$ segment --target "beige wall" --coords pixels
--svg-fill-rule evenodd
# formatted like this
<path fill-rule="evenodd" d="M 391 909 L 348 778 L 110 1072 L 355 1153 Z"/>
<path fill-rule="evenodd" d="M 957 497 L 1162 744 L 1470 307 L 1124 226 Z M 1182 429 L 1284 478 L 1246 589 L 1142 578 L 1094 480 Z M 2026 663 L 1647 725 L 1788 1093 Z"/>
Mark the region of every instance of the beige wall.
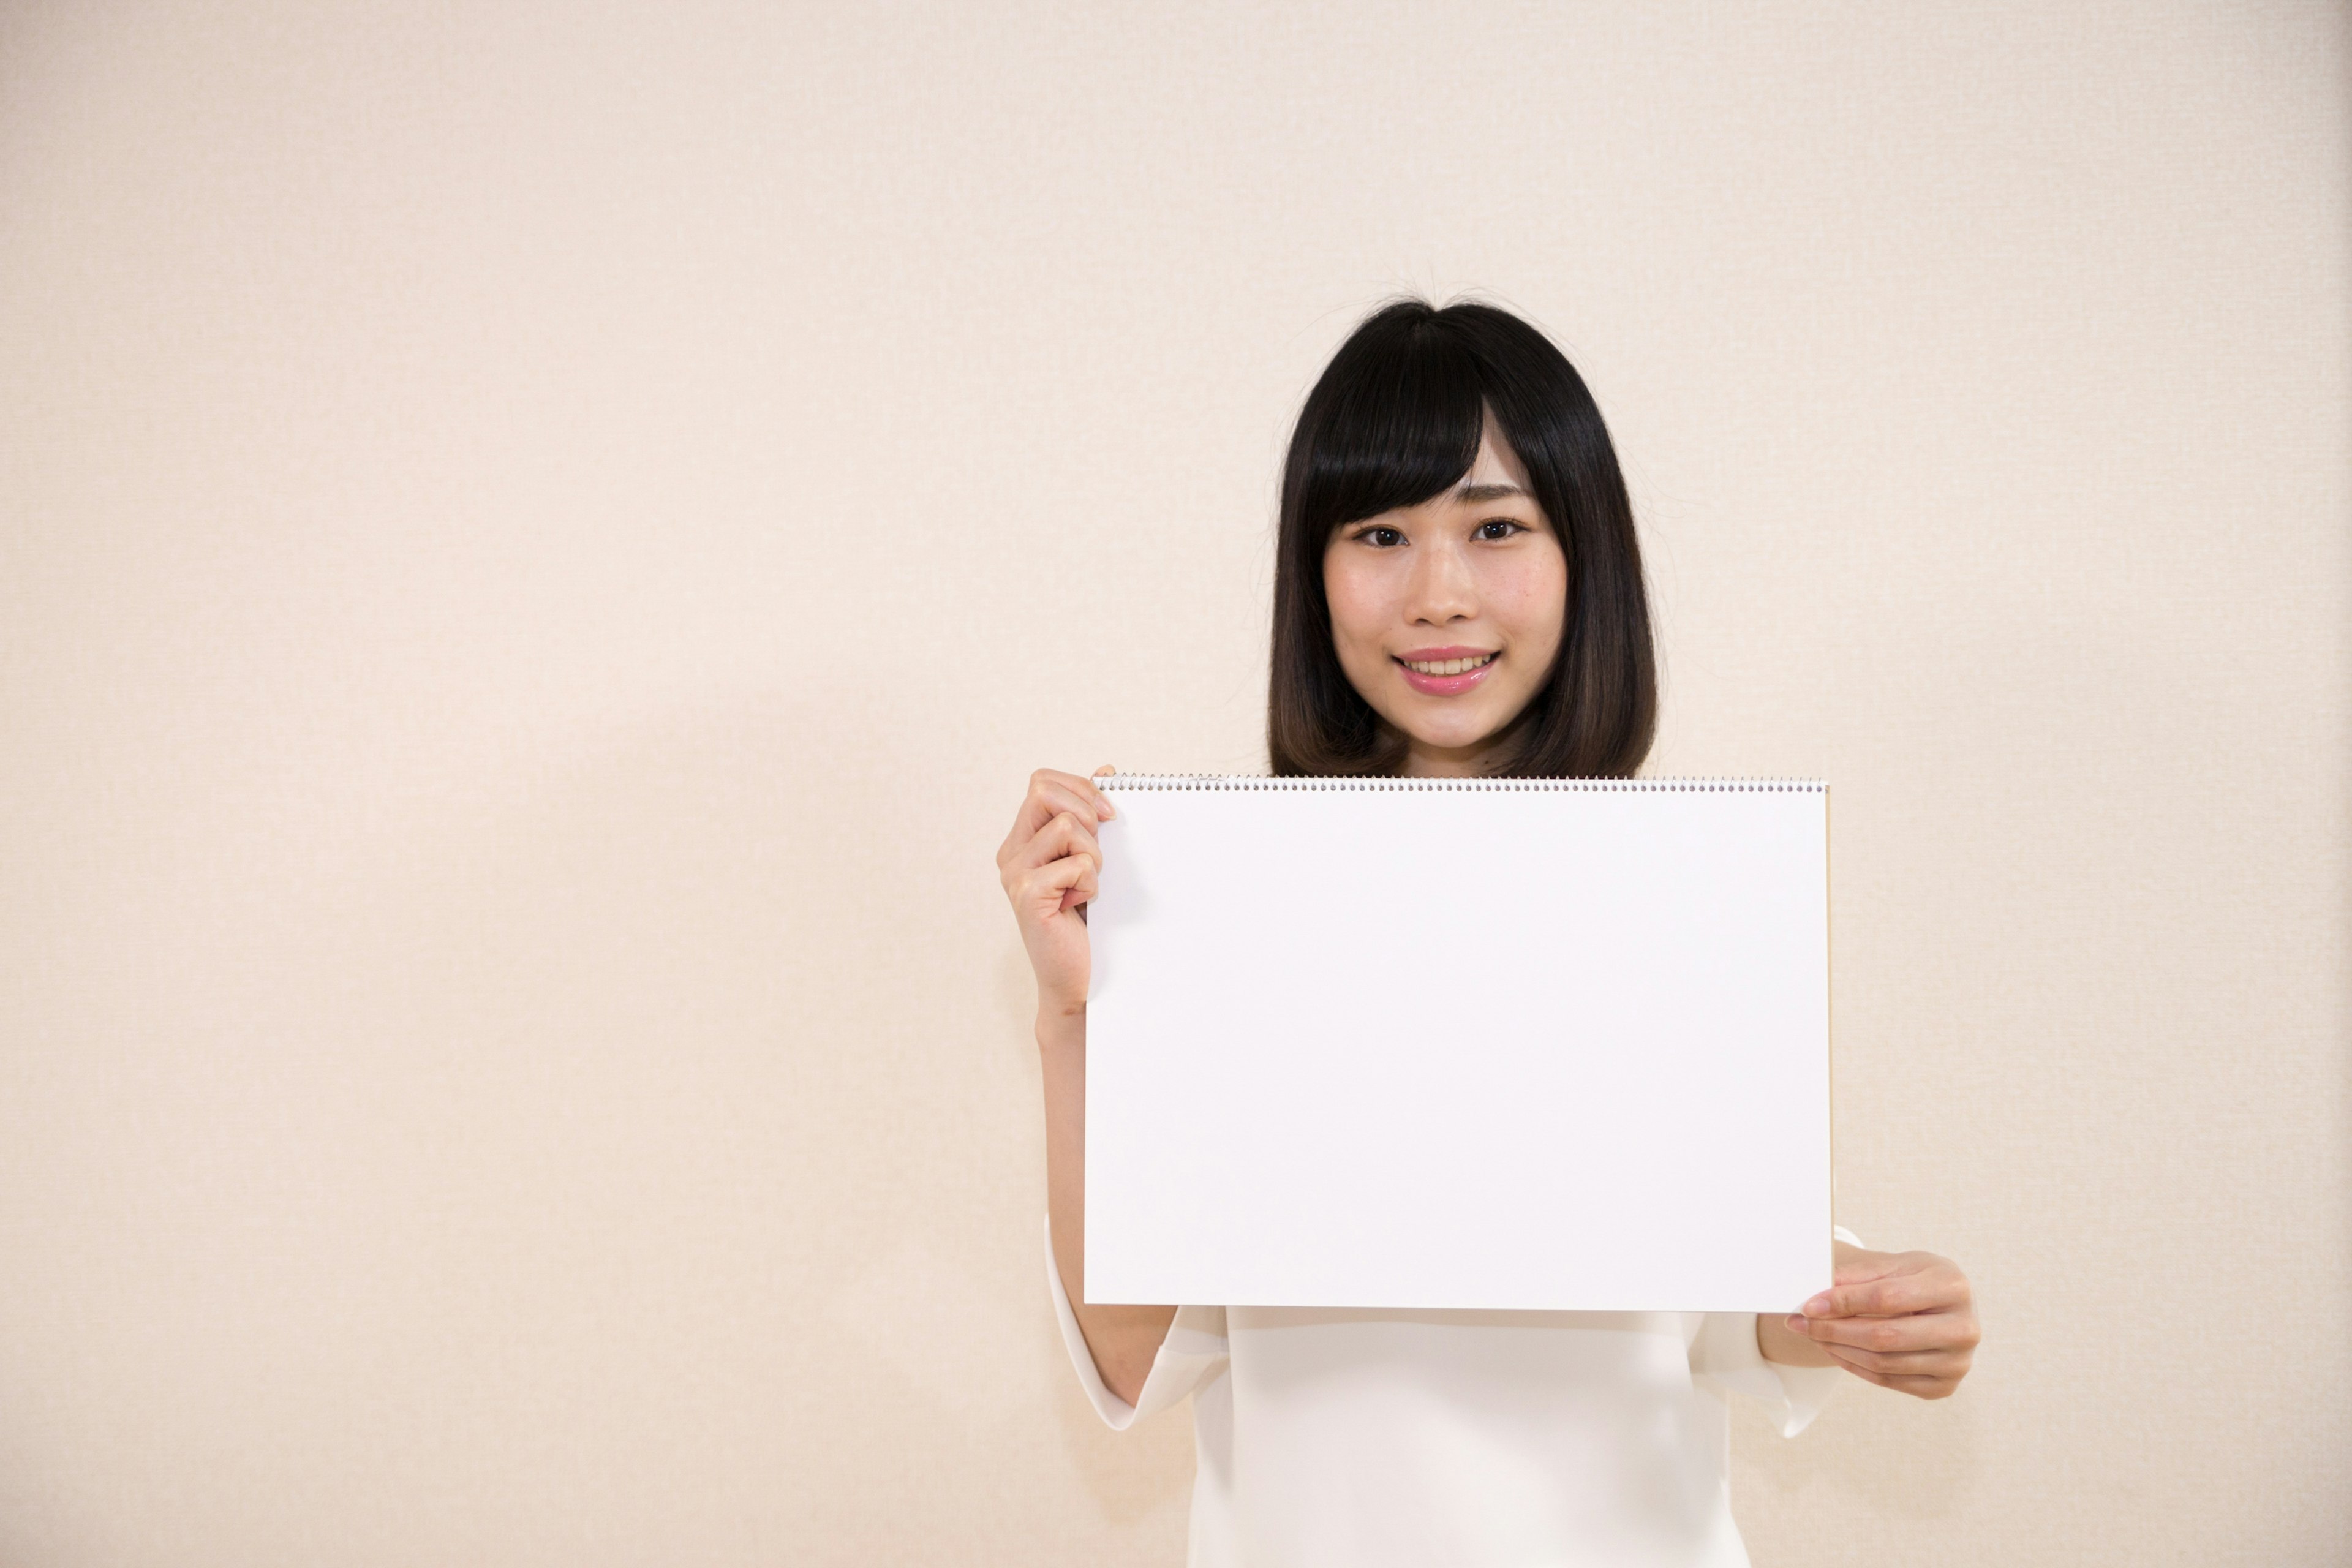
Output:
<path fill-rule="evenodd" d="M 1739 1417 L 1734 1499 L 1759 1563 L 2321 1563 L 2341 1546 L 2351 1493 L 2347 1068 L 2352 751 L 2352 232 L 2346 17 L 2323 5 L 2158 6 L 2079 5 L 768 7 L 13 5 L 0 23 L 0 1563 L 16 1565 L 1176 1563 L 1191 1457 L 1182 1415 L 1118 1438 L 1085 1410 L 1049 1321 L 1028 980 L 990 859 L 1029 768 L 1258 769 L 1272 485 L 1287 416 L 1338 339 L 1388 290 L 1483 288 L 1554 331 L 1595 385 L 1633 476 L 1664 627 L 1666 721 L 1654 771 L 1823 774 L 1834 782 L 1840 1215 L 1873 1241 L 1948 1252 L 1977 1279 L 1990 1339 L 1961 1397 L 1927 1406 L 1855 1384 L 1794 1443 Z"/>

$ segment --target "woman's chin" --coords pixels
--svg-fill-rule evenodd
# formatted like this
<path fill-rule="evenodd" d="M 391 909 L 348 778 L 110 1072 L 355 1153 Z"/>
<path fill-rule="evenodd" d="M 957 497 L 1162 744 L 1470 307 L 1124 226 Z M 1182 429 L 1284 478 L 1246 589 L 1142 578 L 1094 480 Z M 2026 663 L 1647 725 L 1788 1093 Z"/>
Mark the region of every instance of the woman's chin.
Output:
<path fill-rule="evenodd" d="M 1470 752 L 1493 740 L 1496 733 L 1496 727 L 1471 723 L 1422 724 L 1399 726 L 1420 748 L 1439 752 Z"/>

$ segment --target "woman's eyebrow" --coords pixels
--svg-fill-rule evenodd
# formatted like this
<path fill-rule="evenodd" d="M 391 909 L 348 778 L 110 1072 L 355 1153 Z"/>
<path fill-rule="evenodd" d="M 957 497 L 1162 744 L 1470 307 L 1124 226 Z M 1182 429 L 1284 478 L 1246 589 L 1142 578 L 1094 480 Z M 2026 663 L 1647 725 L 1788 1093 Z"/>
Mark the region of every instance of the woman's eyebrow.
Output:
<path fill-rule="evenodd" d="M 1464 485 L 1454 492 L 1454 499 L 1462 502 L 1473 504 L 1527 495 L 1526 491 L 1514 484 L 1483 484 L 1479 485 Z"/>

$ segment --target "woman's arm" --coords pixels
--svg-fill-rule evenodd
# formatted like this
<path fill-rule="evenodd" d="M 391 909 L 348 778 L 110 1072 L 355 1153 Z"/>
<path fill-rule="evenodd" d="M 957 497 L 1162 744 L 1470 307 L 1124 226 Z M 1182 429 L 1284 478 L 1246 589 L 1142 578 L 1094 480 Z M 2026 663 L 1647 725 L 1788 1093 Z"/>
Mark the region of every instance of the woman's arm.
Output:
<path fill-rule="evenodd" d="M 1088 1305 L 1084 1293 L 1084 1194 L 1086 1010 L 1090 959 L 1084 910 L 1098 889 L 1101 851 L 1094 829 L 1114 813 L 1108 800 L 1085 778 L 1042 769 L 1034 774 L 1012 830 L 997 854 L 1001 880 L 1013 909 L 1038 986 L 1037 1036 L 1044 1079 L 1050 1231 L 1062 1285 L 1103 1382 L 1120 1400 L 1135 1405 L 1175 1315 L 1174 1306 Z"/>
<path fill-rule="evenodd" d="M 1800 1315 L 1759 1314 L 1757 1321 L 1758 1347 L 1765 1359 L 1792 1365 L 1842 1365 L 1865 1381 L 1927 1399 L 1948 1397 L 1968 1373 L 1980 1334 L 1969 1282 L 1952 1260 L 1927 1252 L 1885 1253 L 1866 1249 L 1834 1241 L 1833 1285 L 1807 1301 Z"/>
<path fill-rule="evenodd" d="M 1089 1305 L 1084 1298 L 1085 1014 L 1082 1001 L 1074 1011 L 1053 1011 L 1041 1005 L 1037 1026 L 1045 1089 L 1048 1199 L 1054 1250 L 1065 1289 L 1105 1385 L 1122 1401 L 1134 1405 L 1176 1314 L 1174 1306 Z"/>

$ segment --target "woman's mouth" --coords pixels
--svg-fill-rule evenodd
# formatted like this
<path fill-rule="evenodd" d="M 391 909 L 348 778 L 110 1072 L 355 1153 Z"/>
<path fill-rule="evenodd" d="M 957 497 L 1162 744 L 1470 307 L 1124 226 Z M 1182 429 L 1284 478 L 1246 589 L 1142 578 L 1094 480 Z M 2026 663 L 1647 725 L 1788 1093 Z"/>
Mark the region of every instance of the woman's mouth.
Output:
<path fill-rule="evenodd" d="M 1499 658 L 1499 650 L 1447 647 L 1414 650 L 1410 656 L 1391 656 L 1411 688 L 1424 694 L 1444 696 L 1465 692 L 1478 684 Z"/>

